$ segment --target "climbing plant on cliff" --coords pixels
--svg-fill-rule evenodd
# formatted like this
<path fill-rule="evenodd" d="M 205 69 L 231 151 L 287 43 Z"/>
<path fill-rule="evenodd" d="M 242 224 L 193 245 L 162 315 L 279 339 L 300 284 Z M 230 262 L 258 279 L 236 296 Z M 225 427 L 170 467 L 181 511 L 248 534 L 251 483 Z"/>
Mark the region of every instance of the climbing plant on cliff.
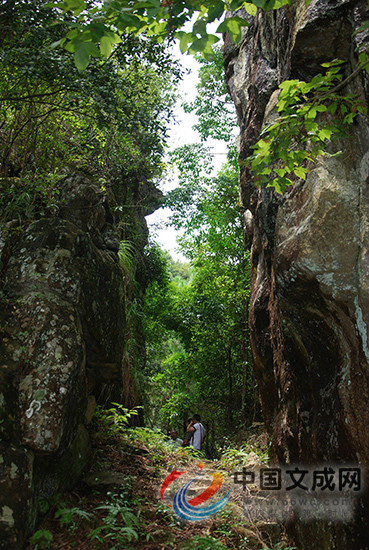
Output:
<path fill-rule="evenodd" d="M 344 80 L 341 70 L 344 61 L 338 60 L 322 64 L 327 72 L 318 74 L 309 82 L 294 80 L 286 80 L 279 87 L 280 91 L 277 103 L 278 117 L 265 126 L 261 133 L 261 137 L 253 147 L 254 153 L 245 161 L 249 165 L 254 176 L 254 183 L 258 186 L 274 187 L 278 193 L 283 194 L 287 187 L 299 179 L 305 180 L 308 172 L 308 163 L 326 154 L 327 145 L 332 139 L 347 136 L 348 130 L 358 115 L 367 113 L 366 104 L 353 94 L 341 95 L 340 90 L 348 83 L 348 79 Z M 363 69 L 369 64 L 369 60 L 364 60 L 359 69 Z"/>

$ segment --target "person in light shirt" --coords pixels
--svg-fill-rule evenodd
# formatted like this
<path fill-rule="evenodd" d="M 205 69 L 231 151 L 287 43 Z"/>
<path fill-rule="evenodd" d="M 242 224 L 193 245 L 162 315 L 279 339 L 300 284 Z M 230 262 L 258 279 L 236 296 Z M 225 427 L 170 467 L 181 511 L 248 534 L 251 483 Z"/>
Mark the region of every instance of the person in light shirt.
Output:
<path fill-rule="evenodd" d="M 176 446 L 181 446 L 183 442 L 183 440 L 179 438 L 178 437 L 178 433 L 176 430 L 172 430 L 170 436 L 171 436 L 171 440 L 170 443 Z"/>
<path fill-rule="evenodd" d="M 192 446 L 197 450 L 201 450 L 202 446 L 205 436 L 205 429 L 201 422 L 201 418 L 200 415 L 196 414 L 192 417 L 192 422 L 188 426 L 186 431 L 192 433 L 190 444 Z"/>

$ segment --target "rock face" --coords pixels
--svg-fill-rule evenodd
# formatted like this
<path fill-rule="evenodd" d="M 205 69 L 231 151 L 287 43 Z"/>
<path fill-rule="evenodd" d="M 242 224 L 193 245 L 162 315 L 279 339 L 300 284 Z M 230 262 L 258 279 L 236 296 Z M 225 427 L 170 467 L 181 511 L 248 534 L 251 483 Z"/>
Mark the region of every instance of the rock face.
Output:
<path fill-rule="evenodd" d="M 365 116 L 353 125 L 350 137 L 334 144 L 331 151 L 342 150 L 341 156 L 322 158 L 312 166 L 306 182 L 298 182 L 280 198 L 272 189 L 256 190 L 242 160 L 252 152 L 250 148 L 257 140 L 263 124 L 273 110 L 276 89 L 282 81 L 291 78 L 310 79 L 321 70 L 320 63 L 338 58 L 348 61 L 347 75 L 355 70 L 356 48 L 369 43 L 363 33 L 353 34 L 368 15 L 366 2 L 313 0 L 307 8 L 304 3 L 252 18 L 240 45 L 236 47 L 226 40 L 225 59 L 227 83 L 238 113 L 240 128 L 240 157 L 241 163 L 240 192 L 245 210 L 245 239 L 251 250 L 252 276 L 250 323 L 254 368 L 258 380 L 266 425 L 271 433 L 274 458 L 282 463 L 313 464 L 359 463 L 364 472 L 369 462 L 369 333 L 369 142 L 368 121 Z M 304 549 L 318 548 L 322 550 L 363 550 L 369 548 L 367 498 L 364 493 L 355 514 L 355 521 L 346 525 L 290 523 L 290 531 L 298 547 Z M 345 91 L 357 94 L 368 102 L 368 76 L 360 72 Z"/>
<path fill-rule="evenodd" d="M 63 181 L 60 192 L 58 217 L 34 221 L 14 240 L 5 237 L 1 240 L 2 292 L 0 371 L 0 547 L 9 550 L 22 548 L 25 538 L 34 528 L 42 501 L 75 482 L 89 458 L 89 441 L 86 425 L 91 419 L 95 405 L 110 395 L 123 395 L 123 381 L 130 377 L 124 370 L 124 353 L 127 342 L 127 328 L 125 310 L 127 287 L 117 254 L 121 237 L 113 225 L 113 217 L 104 195 L 94 183 L 81 175 L 73 175 Z"/>

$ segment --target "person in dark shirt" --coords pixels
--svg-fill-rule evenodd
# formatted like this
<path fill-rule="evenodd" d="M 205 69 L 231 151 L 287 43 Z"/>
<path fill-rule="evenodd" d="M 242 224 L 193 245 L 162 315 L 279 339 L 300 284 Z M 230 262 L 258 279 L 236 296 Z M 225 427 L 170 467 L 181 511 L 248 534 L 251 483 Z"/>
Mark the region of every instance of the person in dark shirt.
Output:
<path fill-rule="evenodd" d="M 188 418 L 186 422 L 185 432 L 184 439 L 182 445 L 184 447 L 189 446 L 191 438 L 192 438 L 192 432 L 188 431 L 187 432 L 188 427 L 192 425 L 192 418 Z"/>

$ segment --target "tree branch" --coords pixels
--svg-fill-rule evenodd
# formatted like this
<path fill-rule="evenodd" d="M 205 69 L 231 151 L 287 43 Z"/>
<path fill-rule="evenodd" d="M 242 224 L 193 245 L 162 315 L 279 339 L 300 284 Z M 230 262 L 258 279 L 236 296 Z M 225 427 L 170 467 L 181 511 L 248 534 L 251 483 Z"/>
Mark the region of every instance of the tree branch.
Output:
<path fill-rule="evenodd" d="M 36 98 L 40 98 L 55 95 L 61 92 L 66 91 L 68 91 L 64 88 L 59 89 L 53 92 L 44 93 L 28 95 L 29 96 L 14 96 L 16 97 L 6 96 L 0 97 L 0 101 L 21 101 L 32 100 Z"/>

